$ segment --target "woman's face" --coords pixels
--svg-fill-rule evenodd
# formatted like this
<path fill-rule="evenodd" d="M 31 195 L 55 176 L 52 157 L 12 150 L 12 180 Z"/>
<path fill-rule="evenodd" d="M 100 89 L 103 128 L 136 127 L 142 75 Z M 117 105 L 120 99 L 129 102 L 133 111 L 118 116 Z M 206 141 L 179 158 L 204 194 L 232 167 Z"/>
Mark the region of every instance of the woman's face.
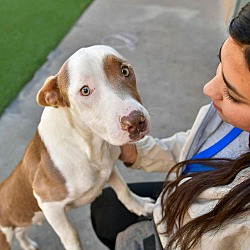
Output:
<path fill-rule="evenodd" d="M 250 132 L 250 72 L 245 60 L 243 47 L 239 46 L 230 36 L 225 42 L 222 47 L 220 53 L 220 58 L 221 62 L 217 70 L 216 76 L 209 82 L 205 85 L 203 90 L 205 94 L 212 99 L 214 107 L 216 108 L 220 116 L 224 121 L 229 123 L 246 131 Z"/>

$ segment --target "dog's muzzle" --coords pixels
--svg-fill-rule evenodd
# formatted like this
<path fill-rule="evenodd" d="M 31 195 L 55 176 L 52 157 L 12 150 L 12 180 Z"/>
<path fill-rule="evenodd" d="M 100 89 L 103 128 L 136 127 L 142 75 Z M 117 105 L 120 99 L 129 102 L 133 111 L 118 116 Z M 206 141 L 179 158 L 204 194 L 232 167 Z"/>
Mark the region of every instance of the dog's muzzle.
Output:
<path fill-rule="evenodd" d="M 142 112 L 138 110 L 134 110 L 127 116 L 125 116 L 121 117 L 120 122 L 122 130 L 127 131 L 131 140 L 135 140 L 140 138 L 147 129 L 148 126 L 147 121 L 147 120 Z"/>

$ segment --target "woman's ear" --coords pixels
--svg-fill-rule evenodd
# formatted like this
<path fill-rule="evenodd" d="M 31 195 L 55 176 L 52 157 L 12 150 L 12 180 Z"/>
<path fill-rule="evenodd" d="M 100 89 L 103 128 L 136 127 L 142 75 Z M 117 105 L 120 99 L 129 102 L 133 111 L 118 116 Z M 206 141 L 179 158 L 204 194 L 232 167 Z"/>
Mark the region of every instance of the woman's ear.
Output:
<path fill-rule="evenodd" d="M 57 79 L 57 75 L 55 76 L 51 76 L 47 78 L 43 86 L 39 91 L 36 99 L 38 104 L 42 106 L 63 107 L 67 106 L 66 102 L 65 102 L 63 97 L 61 94 L 60 89 L 58 85 Z"/>

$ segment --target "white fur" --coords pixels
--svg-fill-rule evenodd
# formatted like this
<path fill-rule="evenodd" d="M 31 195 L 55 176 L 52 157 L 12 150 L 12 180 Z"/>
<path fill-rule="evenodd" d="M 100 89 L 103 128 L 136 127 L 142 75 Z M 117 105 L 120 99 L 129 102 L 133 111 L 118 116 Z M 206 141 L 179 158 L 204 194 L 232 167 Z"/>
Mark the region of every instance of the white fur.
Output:
<path fill-rule="evenodd" d="M 14 233 L 13 228 L 11 227 L 1 227 L 0 225 L 0 229 L 5 235 L 6 239 L 8 243 L 11 243 Z"/>
<path fill-rule="evenodd" d="M 44 222 L 45 218 L 43 212 L 39 211 L 40 212 L 35 212 L 35 214 L 32 219 L 32 224 L 39 225 L 40 225 Z"/>
<path fill-rule="evenodd" d="M 35 242 L 31 240 L 27 237 L 26 237 L 25 233 L 27 229 L 27 227 L 17 227 L 19 228 L 15 228 L 15 235 L 20 244 L 21 248 L 24 250 L 38 250 L 39 248 L 36 242 Z"/>
<path fill-rule="evenodd" d="M 41 121 L 38 128 L 40 136 L 43 140 L 53 162 L 65 179 L 67 188 L 69 194 L 64 202 L 66 204 L 74 200 L 83 196 L 89 197 L 87 202 L 91 202 L 100 192 L 103 186 L 109 178 L 114 164 L 118 157 L 119 153 L 119 148 L 111 145 L 97 136 L 87 127 L 82 128 L 72 127 L 67 117 L 66 110 L 62 109 L 46 108 L 43 113 Z M 63 145 L 63 147 L 58 147 L 58 145 Z M 49 122 L 53 119 L 53 123 Z M 90 189 L 90 195 L 88 193 Z"/>

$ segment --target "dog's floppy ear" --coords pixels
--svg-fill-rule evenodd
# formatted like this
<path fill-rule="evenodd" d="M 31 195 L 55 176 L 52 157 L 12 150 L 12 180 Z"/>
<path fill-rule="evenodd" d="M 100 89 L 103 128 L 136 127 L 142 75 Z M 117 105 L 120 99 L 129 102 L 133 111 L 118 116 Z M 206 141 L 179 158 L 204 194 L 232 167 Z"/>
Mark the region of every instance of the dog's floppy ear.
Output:
<path fill-rule="evenodd" d="M 36 98 L 39 105 L 44 106 L 63 107 L 67 106 L 66 102 L 65 102 L 63 97 L 60 91 L 57 80 L 57 75 L 55 76 L 51 76 L 47 78 L 43 86 L 39 91 Z"/>

